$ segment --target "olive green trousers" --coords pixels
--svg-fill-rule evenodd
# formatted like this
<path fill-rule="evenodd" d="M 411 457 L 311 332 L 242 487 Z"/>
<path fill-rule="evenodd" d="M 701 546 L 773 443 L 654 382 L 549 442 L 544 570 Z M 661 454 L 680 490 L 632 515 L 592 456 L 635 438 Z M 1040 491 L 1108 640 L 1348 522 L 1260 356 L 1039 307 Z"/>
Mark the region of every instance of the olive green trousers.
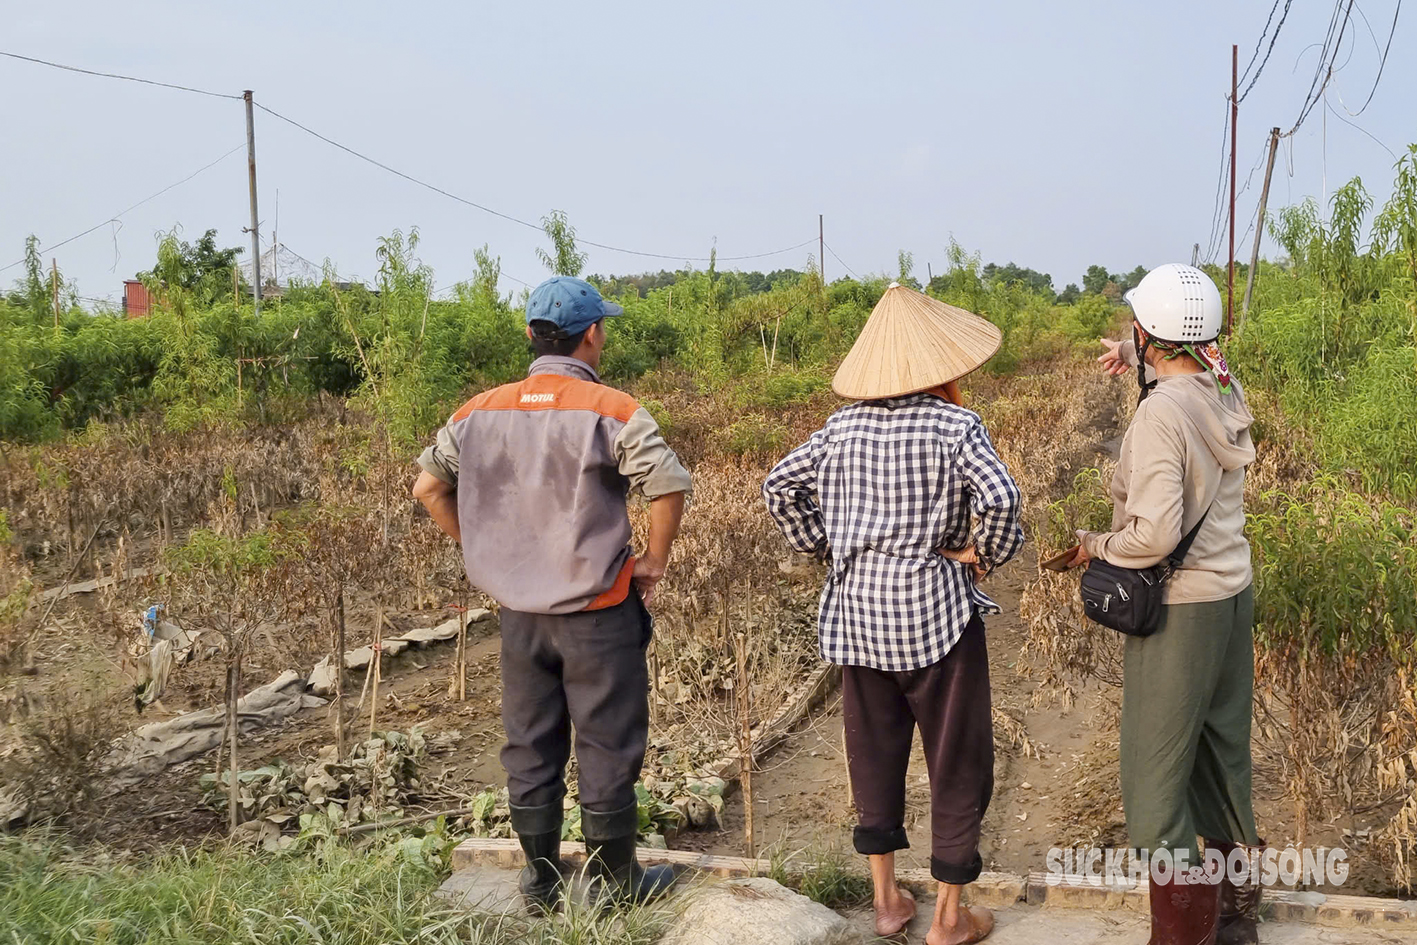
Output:
<path fill-rule="evenodd" d="M 1195 837 L 1252 845 L 1259 844 L 1251 800 L 1251 735 L 1253 676 L 1253 589 L 1249 587 L 1236 596 L 1222 601 L 1164 606 L 1159 629 L 1149 637 L 1127 637 L 1124 646 L 1124 674 L 1120 745 L 1121 784 L 1130 846 L 1152 852 L 1169 847 L 1174 857 L 1184 850 L 1192 867 L 1200 863 Z"/>

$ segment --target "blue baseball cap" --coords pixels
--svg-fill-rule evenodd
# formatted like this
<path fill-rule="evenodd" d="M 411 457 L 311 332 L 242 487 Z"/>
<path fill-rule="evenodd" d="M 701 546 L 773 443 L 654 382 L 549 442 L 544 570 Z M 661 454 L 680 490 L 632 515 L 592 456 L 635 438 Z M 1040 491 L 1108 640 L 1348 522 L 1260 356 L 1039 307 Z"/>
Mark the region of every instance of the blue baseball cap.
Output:
<path fill-rule="evenodd" d="M 543 282 L 532 291 L 526 305 L 525 315 L 528 326 L 534 321 L 545 321 L 554 324 L 565 333 L 573 336 L 584 331 L 602 318 L 622 315 L 624 311 L 620 305 L 605 301 L 594 286 L 581 279 L 558 275 Z"/>

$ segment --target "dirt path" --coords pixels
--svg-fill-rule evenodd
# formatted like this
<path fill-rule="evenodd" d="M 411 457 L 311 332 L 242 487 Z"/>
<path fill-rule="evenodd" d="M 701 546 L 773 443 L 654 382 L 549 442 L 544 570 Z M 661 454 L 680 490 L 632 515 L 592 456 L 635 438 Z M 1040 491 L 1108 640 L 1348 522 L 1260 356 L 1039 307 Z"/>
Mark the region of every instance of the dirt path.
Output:
<path fill-rule="evenodd" d="M 1070 711 L 1032 708 L 1033 681 L 1021 674 L 1019 662 L 1026 632 L 1018 616 L 1018 599 L 1034 565 L 1028 552 L 1001 570 L 988 589 L 1004 613 L 986 620 L 989 643 L 993 706 L 1023 723 L 1030 751 L 999 749 L 993 800 L 985 820 L 981 851 L 987 869 L 1021 872 L 1042 868 L 1047 849 L 1058 841 L 1063 823 L 1060 807 L 1072 768 L 1084 760 L 1095 736 L 1093 725 L 1102 706 L 1100 694 L 1092 690 Z M 792 850 L 809 844 L 849 850 L 853 823 L 842 745 L 842 719 L 839 694 L 774 754 L 753 777 L 755 822 L 761 846 L 780 844 Z M 901 867 L 928 868 L 930 848 L 929 791 L 922 749 L 917 735 L 907 779 L 907 831 L 912 847 L 898 856 Z M 743 854 L 741 793 L 729 800 L 720 832 L 684 835 L 676 845 L 725 854 Z M 1115 815 L 1121 824 L 1120 800 Z"/>

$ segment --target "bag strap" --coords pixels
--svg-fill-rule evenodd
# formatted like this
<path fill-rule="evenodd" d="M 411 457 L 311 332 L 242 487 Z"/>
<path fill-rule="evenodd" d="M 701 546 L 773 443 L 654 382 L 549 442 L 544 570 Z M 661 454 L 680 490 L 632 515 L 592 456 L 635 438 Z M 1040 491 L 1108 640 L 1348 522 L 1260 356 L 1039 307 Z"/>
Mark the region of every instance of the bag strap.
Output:
<path fill-rule="evenodd" d="M 1194 527 L 1185 535 L 1167 559 L 1170 570 L 1178 569 L 1184 560 L 1196 538 L 1210 511 L 1210 506 Z"/>

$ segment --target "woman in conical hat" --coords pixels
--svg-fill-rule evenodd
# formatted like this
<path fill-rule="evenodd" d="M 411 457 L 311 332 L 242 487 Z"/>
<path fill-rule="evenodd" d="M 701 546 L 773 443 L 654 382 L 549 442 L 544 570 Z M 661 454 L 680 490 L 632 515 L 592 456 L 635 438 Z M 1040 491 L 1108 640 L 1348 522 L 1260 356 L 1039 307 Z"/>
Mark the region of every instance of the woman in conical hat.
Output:
<path fill-rule="evenodd" d="M 932 875 L 941 884 L 928 944 L 977 942 L 992 930 L 993 916 L 983 908 L 961 909 L 959 892 L 982 871 L 978 847 L 981 823 L 992 792 L 993 742 L 983 614 L 1000 612 L 976 581 L 1021 548 L 1020 494 L 977 415 L 961 407 L 953 384 L 997 353 L 1002 333 L 982 318 L 893 283 L 882 297 L 833 380 L 835 391 L 852 402 L 832 415 L 825 426 L 773 468 L 762 489 L 770 513 L 795 550 L 816 555 L 831 566 L 820 600 L 819 641 L 823 659 L 842 665 L 847 756 L 858 823 L 853 835 L 855 849 L 870 858 L 878 935 L 893 935 L 910 923 L 916 904 L 895 881 L 894 852 L 905 847 L 905 779 L 914 727 L 920 725 L 931 780 Z"/>

